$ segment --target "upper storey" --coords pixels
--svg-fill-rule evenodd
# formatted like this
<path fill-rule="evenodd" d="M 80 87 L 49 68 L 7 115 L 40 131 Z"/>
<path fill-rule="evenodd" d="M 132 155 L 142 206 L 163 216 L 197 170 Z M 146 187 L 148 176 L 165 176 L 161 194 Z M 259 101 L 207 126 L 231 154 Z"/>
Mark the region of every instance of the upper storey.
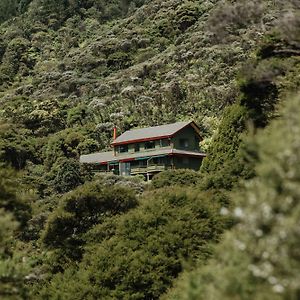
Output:
<path fill-rule="evenodd" d="M 187 122 L 181 122 L 159 126 L 137 129 L 127 131 L 115 139 L 112 145 L 114 149 L 115 156 L 121 156 L 124 154 L 142 152 L 144 152 L 166 148 L 199 152 L 200 151 L 199 144 L 201 140 L 200 131 L 199 127 L 192 121 Z"/>

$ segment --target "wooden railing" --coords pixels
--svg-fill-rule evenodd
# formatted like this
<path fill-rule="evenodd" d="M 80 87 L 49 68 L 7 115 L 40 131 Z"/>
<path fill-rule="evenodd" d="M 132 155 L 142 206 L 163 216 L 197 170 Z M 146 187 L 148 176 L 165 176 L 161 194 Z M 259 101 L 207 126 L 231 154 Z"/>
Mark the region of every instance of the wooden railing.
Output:
<path fill-rule="evenodd" d="M 131 167 L 131 175 L 142 174 L 144 174 L 150 172 L 158 172 L 166 170 L 168 167 L 166 165 L 160 164 L 161 165 L 156 164 L 152 164 L 147 167 L 148 166 L 138 167 Z"/>

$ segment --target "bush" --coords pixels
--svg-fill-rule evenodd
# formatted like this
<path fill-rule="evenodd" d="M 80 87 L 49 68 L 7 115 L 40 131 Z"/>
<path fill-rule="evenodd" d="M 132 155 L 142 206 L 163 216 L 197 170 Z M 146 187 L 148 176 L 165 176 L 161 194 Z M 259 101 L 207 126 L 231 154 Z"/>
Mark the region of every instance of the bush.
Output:
<path fill-rule="evenodd" d="M 246 130 L 246 123 L 249 117 L 249 114 L 246 108 L 237 104 L 235 104 L 230 107 L 225 112 L 217 134 L 215 136 L 208 150 L 207 156 L 203 161 L 200 171 L 203 176 L 203 180 L 200 185 L 205 189 L 226 189 L 230 190 L 237 182 L 242 174 L 246 177 L 249 177 L 253 174 L 251 170 L 252 166 L 251 164 L 246 164 L 245 158 L 242 151 L 243 142 L 242 137 L 243 132 Z"/>
<path fill-rule="evenodd" d="M 182 271 L 183 265 L 188 265 L 197 260 L 204 261 L 211 255 L 210 242 L 217 241 L 222 228 L 222 223 L 218 213 L 218 207 L 210 202 L 206 194 L 173 188 L 151 194 L 143 199 L 140 206 L 124 215 L 106 220 L 106 222 L 93 228 L 89 235 L 90 242 L 86 252 L 77 272 L 72 272 L 72 276 L 63 277 L 59 275 L 53 279 L 51 286 L 41 292 L 44 297 L 64 297 L 64 299 L 80 299 L 86 297 L 97 299 L 157 299 L 171 285 L 172 281 Z M 67 288 L 76 286 L 75 282 L 80 282 L 80 288 Z M 91 240 L 94 235 L 95 241 Z"/>
<path fill-rule="evenodd" d="M 195 185 L 199 180 L 199 178 L 200 174 L 195 171 L 187 169 L 180 169 L 178 170 L 170 170 L 164 171 L 154 176 L 151 183 L 154 188 L 158 188 L 172 186 L 186 186 Z"/>
<path fill-rule="evenodd" d="M 19 224 L 24 227 L 29 219 L 31 214 L 31 210 L 30 207 L 26 201 L 20 197 L 17 193 L 17 188 L 16 190 L 17 182 L 16 178 L 17 176 L 16 172 L 10 169 L 3 168 L 1 165 L 0 174 L 0 209 L 4 209 L 7 212 L 11 213 Z"/>
<path fill-rule="evenodd" d="M 260 160 L 257 166 L 257 177 L 247 182 L 244 189 L 240 190 L 237 203 L 238 207 L 234 210 L 234 214 L 240 223 L 232 231 L 227 233 L 223 242 L 217 246 L 216 256 L 207 266 L 198 268 L 198 271 L 192 274 L 187 274 L 178 287 L 164 299 L 259 299 L 299 299 L 300 279 L 299 275 L 300 263 L 300 237 L 299 233 L 300 203 L 299 187 L 300 183 L 300 153 L 299 149 L 300 139 L 299 131 L 300 127 L 300 96 L 289 100 L 282 111 L 282 118 L 272 122 L 271 126 L 258 136 L 257 141 Z"/>
<path fill-rule="evenodd" d="M 136 198 L 133 192 L 123 187 L 104 187 L 97 182 L 91 182 L 83 185 L 62 197 L 59 207 L 50 215 L 44 231 L 42 235 L 42 240 L 45 245 L 51 249 L 60 248 L 62 252 L 72 256 L 70 257 L 76 259 L 81 258 L 81 251 L 80 247 L 83 245 L 82 234 L 93 226 L 102 222 L 107 218 L 115 215 L 123 213 L 136 206 L 137 202 Z"/>
<path fill-rule="evenodd" d="M 6 169 L 1 166 L 0 173 L 0 299 L 27 299 L 28 295 L 25 285 L 25 277 L 28 273 L 29 268 L 28 264 L 24 258 L 20 259 L 20 254 L 16 251 L 17 238 L 20 233 L 20 229 L 24 229 L 24 226 L 29 218 L 30 214 L 30 208 L 17 194 L 18 185 L 16 179 L 16 173 L 10 169 Z"/>
<path fill-rule="evenodd" d="M 57 171 L 56 175 L 54 179 L 53 184 L 55 190 L 60 193 L 65 193 L 75 188 L 84 182 L 84 180 L 81 175 L 80 164 L 78 160 L 74 159 L 62 159 L 58 160 L 57 165 L 52 172 Z"/>
<path fill-rule="evenodd" d="M 30 133 L 29 131 L 23 128 L 18 127 L 12 124 L 0 124 L 0 161 L 13 167 L 16 169 L 23 169 L 29 160 L 35 162 L 37 161 L 36 153 L 33 141 L 29 139 L 24 138 L 25 136 L 29 137 Z"/>

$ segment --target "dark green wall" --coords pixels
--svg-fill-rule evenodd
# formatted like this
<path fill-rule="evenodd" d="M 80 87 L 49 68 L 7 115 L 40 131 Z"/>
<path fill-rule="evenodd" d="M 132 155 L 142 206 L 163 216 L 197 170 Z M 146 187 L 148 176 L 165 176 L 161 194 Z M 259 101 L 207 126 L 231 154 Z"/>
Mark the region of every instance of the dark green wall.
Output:
<path fill-rule="evenodd" d="M 155 148 L 151 149 L 145 149 L 145 143 L 143 142 L 139 143 L 140 147 L 140 151 L 138 152 L 149 152 L 163 148 L 170 148 L 173 144 L 173 148 L 182 150 L 195 151 L 200 151 L 199 143 L 200 141 L 198 134 L 195 131 L 191 126 L 189 126 L 179 131 L 171 140 L 171 145 L 163 147 L 161 145 L 162 140 L 155 140 Z M 118 153 L 117 151 L 117 156 L 127 155 L 130 154 L 135 153 L 134 149 L 135 145 L 135 143 L 131 144 L 128 144 L 128 152 L 122 153 Z M 183 147 L 180 142 L 181 139 L 185 139 L 189 142 L 187 147 Z M 117 150 L 118 148 L 120 146 L 117 146 Z"/>
<path fill-rule="evenodd" d="M 197 171 L 200 169 L 202 158 L 189 157 L 185 156 L 176 156 L 173 158 L 175 169 L 193 169 Z"/>
<path fill-rule="evenodd" d="M 193 151 L 200 151 L 200 149 L 199 144 L 200 140 L 197 134 L 194 129 L 190 126 L 188 127 L 187 127 L 178 132 L 174 138 L 172 140 L 175 149 L 179 149 Z M 180 145 L 180 139 L 187 139 L 188 141 L 188 147 L 185 148 Z"/>

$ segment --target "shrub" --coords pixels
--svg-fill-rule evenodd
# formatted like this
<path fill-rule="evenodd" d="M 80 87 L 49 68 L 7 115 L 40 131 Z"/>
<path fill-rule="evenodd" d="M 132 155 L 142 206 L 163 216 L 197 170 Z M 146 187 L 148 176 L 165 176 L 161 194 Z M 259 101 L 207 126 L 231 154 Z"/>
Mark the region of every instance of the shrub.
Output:
<path fill-rule="evenodd" d="M 184 186 L 195 185 L 199 180 L 199 176 L 201 175 L 195 171 L 187 169 L 180 169 L 178 170 L 170 170 L 164 171 L 154 176 L 151 183 L 154 188 L 158 188 L 172 186 Z"/>
<path fill-rule="evenodd" d="M 59 275 L 53 279 L 50 287 L 42 291 L 43 296 L 58 297 L 62 295 L 67 299 L 71 298 L 76 299 L 87 297 L 101 299 L 157 299 L 171 285 L 172 281 L 182 271 L 183 265 L 197 260 L 204 261 L 211 255 L 210 242 L 217 241 L 222 228 L 222 223 L 218 213 L 218 207 L 208 199 L 206 194 L 201 194 L 183 189 L 175 188 L 157 191 L 143 199 L 140 206 L 123 215 L 116 218 L 107 219 L 106 222 L 93 228 L 86 254 L 77 272 L 70 277 L 66 278 Z M 75 282 L 80 282 L 80 289 L 67 288 L 75 285 Z M 95 240 L 90 240 L 94 236 Z"/>
<path fill-rule="evenodd" d="M 243 143 L 242 139 L 242 135 L 246 128 L 246 123 L 249 117 L 249 114 L 246 108 L 237 104 L 235 104 L 230 107 L 225 112 L 217 134 L 215 136 L 208 150 L 207 156 L 203 161 L 200 171 L 203 176 L 203 180 L 200 185 L 205 189 L 215 188 L 220 189 L 231 189 L 233 185 L 235 185 L 243 172 L 245 177 L 249 177 L 253 174 L 251 170 L 252 166 L 251 164 L 246 164 L 245 158 L 243 154 L 242 147 Z"/>
<path fill-rule="evenodd" d="M 23 169 L 25 166 L 27 161 L 30 160 L 36 163 L 37 159 L 35 148 L 33 141 L 29 139 L 23 138 L 30 135 L 29 131 L 23 128 L 18 127 L 12 124 L 0 124 L 0 158 L 1 162 L 9 165 L 17 169 Z"/>
<path fill-rule="evenodd" d="M 0 209 L 4 209 L 7 212 L 11 213 L 14 217 L 20 224 L 21 226 L 25 226 L 30 217 L 31 213 L 30 207 L 26 201 L 20 197 L 17 193 L 17 188 L 16 190 L 17 182 L 16 178 L 17 176 L 16 172 L 10 169 L 3 168 L 1 165 L 0 174 Z"/>
<path fill-rule="evenodd" d="M 17 193 L 18 184 L 17 184 L 15 171 L 10 169 L 6 169 L 1 166 L 0 173 L 0 299 L 25 299 L 29 296 L 25 287 L 25 277 L 28 273 L 29 268 L 28 264 L 24 258 L 20 259 L 20 255 L 16 249 L 17 238 L 20 233 L 20 229 L 24 229 L 26 223 L 30 216 L 30 208 L 20 197 Z"/>
<path fill-rule="evenodd" d="M 76 257 L 80 255 L 80 251 L 77 247 L 83 244 L 81 235 L 94 225 L 103 222 L 106 218 L 123 213 L 136 206 L 137 202 L 136 198 L 133 192 L 123 187 L 104 187 L 97 182 L 91 182 L 83 185 L 62 197 L 59 207 L 51 214 L 47 222 L 45 230 L 42 236 L 42 240 L 47 247 L 52 248 L 65 248 L 64 251 L 68 251 L 68 249 L 72 248 L 72 255 Z"/>
<path fill-rule="evenodd" d="M 198 268 L 197 272 L 185 276 L 179 287 L 164 299 L 230 299 L 234 298 L 243 299 L 298 299 L 300 290 L 299 265 L 300 244 L 299 240 L 300 196 L 299 192 L 300 176 L 299 166 L 300 160 L 300 153 L 299 149 L 300 137 L 298 133 L 300 129 L 300 105 L 300 96 L 290 100 L 284 106 L 281 119 L 273 121 L 270 127 L 260 134 L 257 139 L 260 161 L 257 166 L 257 177 L 246 183 L 244 189 L 239 191 L 237 206 L 234 212 L 239 223 L 232 231 L 227 233 L 223 242 L 218 245 L 215 258 L 206 266 Z"/>
<path fill-rule="evenodd" d="M 78 160 L 74 159 L 61 159 L 57 161 L 56 168 L 51 172 L 57 172 L 53 182 L 54 189 L 58 192 L 61 193 L 65 193 L 75 188 L 84 182 L 84 181 L 81 175 L 80 164 Z"/>

